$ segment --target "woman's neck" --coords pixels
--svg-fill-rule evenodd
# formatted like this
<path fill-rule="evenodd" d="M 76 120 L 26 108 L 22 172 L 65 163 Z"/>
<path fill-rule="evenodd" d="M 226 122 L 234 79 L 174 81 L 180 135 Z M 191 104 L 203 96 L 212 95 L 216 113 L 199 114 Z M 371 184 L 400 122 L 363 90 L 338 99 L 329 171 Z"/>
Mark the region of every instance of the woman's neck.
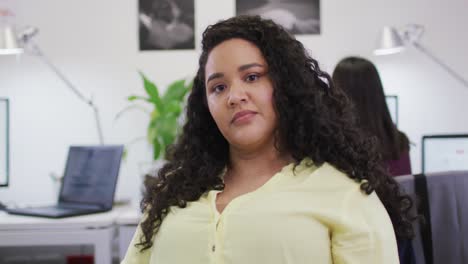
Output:
<path fill-rule="evenodd" d="M 230 163 L 228 166 L 227 176 L 230 179 L 224 179 L 230 181 L 243 182 L 247 182 L 259 180 L 271 177 L 285 166 L 293 161 L 291 155 L 280 153 L 273 145 L 266 148 L 251 150 L 244 150 L 230 147 Z"/>

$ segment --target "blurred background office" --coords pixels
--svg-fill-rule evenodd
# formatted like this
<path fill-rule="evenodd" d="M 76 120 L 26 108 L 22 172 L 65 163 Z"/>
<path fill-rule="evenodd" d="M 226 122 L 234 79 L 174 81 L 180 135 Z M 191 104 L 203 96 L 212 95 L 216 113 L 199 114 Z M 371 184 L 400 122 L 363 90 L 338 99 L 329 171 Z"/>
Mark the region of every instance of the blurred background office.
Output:
<path fill-rule="evenodd" d="M 175 79 L 193 76 L 197 63 L 200 35 L 207 25 L 236 14 L 236 0 L 223 1 L 213 0 L 194 1 L 194 26 L 195 48 L 160 50 L 141 52 L 139 34 L 139 7 L 137 1 L 84 0 L 80 1 L 46 0 L 0 0 L 15 13 L 7 23 L 14 22 L 18 29 L 31 24 L 41 29 L 35 40 L 62 71 L 86 96 L 91 98 L 100 109 L 102 128 L 106 143 L 126 144 L 139 137 L 145 136 L 149 117 L 140 111 L 132 111 L 115 121 L 116 114 L 128 105 L 127 95 L 145 93 L 138 70 L 143 72 L 161 87 L 165 87 Z M 350 55 L 358 55 L 369 59 L 378 67 L 386 94 L 399 96 L 398 126 L 415 145 L 409 150 L 414 174 L 421 169 L 421 136 L 427 134 L 464 133 L 468 131 L 467 107 L 468 89 L 416 49 L 408 47 L 405 52 L 390 56 L 376 57 L 372 53 L 380 30 L 387 25 L 402 27 L 409 23 L 423 24 L 427 28 L 422 42 L 464 77 L 468 80 L 468 33 L 460 29 L 468 23 L 468 2 L 464 0 L 375 1 L 371 0 L 351 1 L 321 0 L 319 7 L 320 33 L 296 36 L 330 74 L 340 59 Z M 25 54 L 18 56 L 0 56 L 0 97 L 9 98 L 11 123 L 10 186 L 0 189 L 0 200 L 5 203 L 27 204 L 53 202 L 57 196 L 50 172 L 62 173 L 68 146 L 74 144 L 95 144 L 99 142 L 91 109 L 64 88 L 64 83 L 34 55 Z M 131 144 L 122 165 L 115 199 L 137 200 L 139 196 L 142 170 L 140 165 L 152 160 L 151 148 L 144 140 Z"/>

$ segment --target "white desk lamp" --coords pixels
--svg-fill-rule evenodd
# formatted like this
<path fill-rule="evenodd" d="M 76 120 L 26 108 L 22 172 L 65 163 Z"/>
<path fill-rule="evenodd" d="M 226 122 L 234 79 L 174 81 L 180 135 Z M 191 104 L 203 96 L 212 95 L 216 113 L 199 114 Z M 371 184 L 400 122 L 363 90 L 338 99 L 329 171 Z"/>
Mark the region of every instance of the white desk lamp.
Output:
<path fill-rule="evenodd" d="M 424 33 L 424 26 L 415 24 L 410 24 L 404 28 L 400 33 L 395 28 L 387 26 L 383 28 L 381 34 L 378 39 L 377 47 L 374 51 L 374 55 L 385 55 L 397 53 L 402 51 L 405 49 L 405 45 L 412 45 L 426 55 L 436 63 L 443 68 L 452 76 L 458 80 L 468 89 L 468 83 L 465 79 L 432 53 L 419 42 Z"/>
<path fill-rule="evenodd" d="M 8 25 L 0 26 L 0 55 L 7 55 L 22 54 L 27 47 L 29 52 L 37 56 L 57 75 L 76 96 L 91 107 L 94 113 L 100 144 L 104 144 L 103 136 L 99 114 L 98 108 L 94 103 L 92 99 L 87 98 L 75 87 L 47 57 L 33 40 L 34 36 L 40 31 L 36 28 L 32 27 L 28 28 L 21 33 L 17 35 L 13 27 Z"/>

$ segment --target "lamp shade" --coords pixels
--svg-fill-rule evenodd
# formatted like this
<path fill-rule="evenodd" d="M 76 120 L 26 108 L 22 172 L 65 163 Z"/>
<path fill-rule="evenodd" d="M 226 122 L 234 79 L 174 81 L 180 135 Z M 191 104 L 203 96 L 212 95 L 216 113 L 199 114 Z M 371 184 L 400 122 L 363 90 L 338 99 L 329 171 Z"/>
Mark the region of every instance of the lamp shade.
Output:
<path fill-rule="evenodd" d="M 398 33 L 395 28 L 387 26 L 385 27 L 384 27 L 377 41 L 377 47 L 374 51 L 375 56 L 376 55 L 383 55 L 392 54 L 400 52 L 404 50 L 404 43 L 402 39 Z"/>
<path fill-rule="evenodd" d="M 13 27 L 8 25 L 0 25 L 0 55 L 17 54 L 23 53 L 23 49 L 18 45 L 17 36 L 15 35 L 15 31 Z"/>

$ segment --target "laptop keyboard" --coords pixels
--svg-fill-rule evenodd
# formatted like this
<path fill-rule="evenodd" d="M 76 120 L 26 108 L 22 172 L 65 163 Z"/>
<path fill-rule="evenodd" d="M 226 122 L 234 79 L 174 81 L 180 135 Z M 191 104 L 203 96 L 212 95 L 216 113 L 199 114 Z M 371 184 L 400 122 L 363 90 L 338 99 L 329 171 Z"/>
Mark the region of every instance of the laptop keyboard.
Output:
<path fill-rule="evenodd" d="M 35 207 L 19 209 L 12 209 L 11 211 L 25 212 L 33 214 L 40 214 L 57 216 L 71 213 L 73 214 L 77 214 L 90 211 L 91 210 L 85 209 L 71 208 L 67 208 L 54 206 L 51 206 L 47 207 Z"/>

